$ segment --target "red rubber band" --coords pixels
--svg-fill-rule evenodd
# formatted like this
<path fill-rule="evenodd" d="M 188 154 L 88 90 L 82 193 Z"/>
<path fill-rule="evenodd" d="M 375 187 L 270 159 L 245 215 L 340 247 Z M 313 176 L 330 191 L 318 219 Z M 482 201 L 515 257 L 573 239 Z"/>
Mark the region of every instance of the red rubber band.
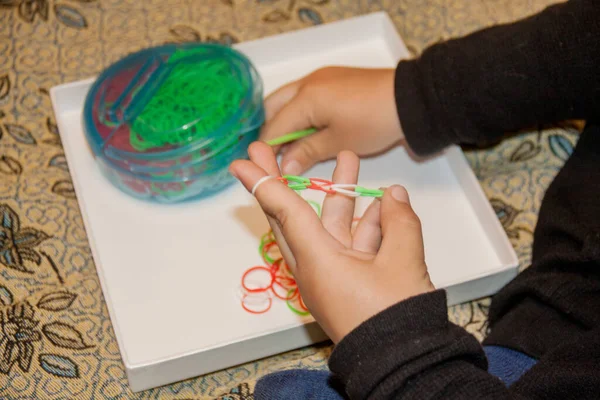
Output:
<path fill-rule="evenodd" d="M 319 178 L 310 178 L 311 183 L 316 182 L 322 183 L 326 185 L 331 185 L 334 183 L 331 181 Z"/>
<path fill-rule="evenodd" d="M 271 287 L 271 292 L 278 298 L 282 300 L 287 301 L 294 299 L 299 292 L 298 288 L 286 288 L 282 285 L 277 282 L 275 282 Z M 275 284 L 276 284 L 283 288 L 286 292 L 286 297 L 284 297 L 277 293 L 275 289 Z M 292 291 L 291 295 L 287 295 L 290 291 Z"/>
<path fill-rule="evenodd" d="M 309 189 L 318 190 L 319 190 L 329 194 L 335 194 L 336 192 L 331 189 L 327 189 L 323 186 L 325 186 L 333 184 L 332 182 L 321 179 L 315 178 L 310 178 L 311 185 L 306 187 Z M 322 183 L 320 184 L 317 183 Z"/>
<path fill-rule="evenodd" d="M 274 264 L 270 269 L 273 276 L 276 278 L 278 273 L 279 273 L 279 269 L 278 264 Z"/>
<path fill-rule="evenodd" d="M 283 263 L 283 268 L 281 268 L 281 271 L 290 277 L 290 278 L 295 279 L 295 278 L 287 263 Z"/>
<path fill-rule="evenodd" d="M 291 290 L 297 288 L 297 284 L 296 281 L 292 280 L 281 280 L 276 278 L 272 286 L 277 285 L 287 290 Z"/>
<path fill-rule="evenodd" d="M 308 312 L 309 311 L 305 304 L 304 304 L 302 296 L 299 296 L 299 304 L 300 306 L 303 310 Z"/>
<path fill-rule="evenodd" d="M 283 287 L 290 286 L 290 287 L 286 289 L 291 289 L 291 287 L 297 286 L 296 280 L 290 277 L 280 276 L 281 275 L 276 275 L 274 281 L 274 283 L 276 283 Z"/>
<path fill-rule="evenodd" d="M 270 266 L 275 264 L 280 258 L 276 258 L 270 257 L 274 259 L 274 260 L 273 264 L 269 263 L 265 256 L 266 256 L 271 248 L 272 247 L 277 245 L 278 244 L 274 241 L 266 243 L 263 247 L 262 250 L 261 258 L 262 257 L 265 264 Z"/>
<path fill-rule="evenodd" d="M 243 275 L 241 280 L 241 284 L 244 290 L 250 293 L 258 293 L 265 292 L 269 290 L 273 284 L 275 277 L 271 271 L 271 270 L 263 266 L 254 266 L 246 271 Z M 246 286 L 245 281 L 248 275 L 253 272 L 259 270 L 263 270 L 269 273 L 271 277 L 271 281 L 269 285 L 265 288 L 261 288 L 251 289 Z"/>
<path fill-rule="evenodd" d="M 283 258 L 279 258 L 275 260 L 274 260 L 273 264 L 267 264 L 274 275 L 280 270 L 281 266 L 283 263 Z"/>

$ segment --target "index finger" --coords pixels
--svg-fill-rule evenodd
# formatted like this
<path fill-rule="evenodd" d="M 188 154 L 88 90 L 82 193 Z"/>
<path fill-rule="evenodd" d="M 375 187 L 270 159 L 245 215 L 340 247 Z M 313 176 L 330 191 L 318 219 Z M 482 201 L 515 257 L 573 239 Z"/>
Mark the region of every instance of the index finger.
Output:
<path fill-rule="evenodd" d="M 252 143 L 249 148 L 248 151 L 251 161 L 264 170 L 267 174 L 254 184 L 252 191 L 253 196 L 258 184 L 259 186 L 262 182 L 261 181 L 269 177 L 279 177 L 281 174 L 275 155 L 272 149 L 259 143 Z M 266 213 L 265 214 L 267 219 L 272 230 L 281 253 L 288 264 L 293 268 L 295 268 L 296 262 L 294 255 L 287 243 L 278 223 L 273 217 Z"/>

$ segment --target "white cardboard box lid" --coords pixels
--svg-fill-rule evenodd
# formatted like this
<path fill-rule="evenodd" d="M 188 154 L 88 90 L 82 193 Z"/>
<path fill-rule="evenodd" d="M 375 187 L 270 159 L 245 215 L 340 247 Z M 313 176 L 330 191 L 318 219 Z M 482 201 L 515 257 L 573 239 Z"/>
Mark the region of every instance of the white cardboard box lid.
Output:
<path fill-rule="evenodd" d="M 85 142 L 81 122 L 82 104 L 93 79 L 52 87 L 51 95 L 61 136 L 99 276 L 130 384 L 135 392 L 214 371 L 323 340 L 324 335 L 311 317 L 299 317 L 289 311 L 283 302 L 275 302 L 271 311 L 259 316 L 243 312 L 236 295 L 241 275 L 246 268 L 260 263 L 257 247 L 260 236 L 268 230 L 268 224 L 254 199 L 239 184 L 211 199 L 174 206 L 151 204 L 131 198 L 117 190 L 101 175 Z M 494 212 L 460 150 L 454 146 L 438 157 L 419 164 L 411 159 L 401 147 L 379 157 L 362 161 L 359 181 L 363 186 L 378 187 L 398 183 L 406 186 L 423 224 L 427 260 L 434 285 L 448 289 L 449 303 L 453 304 L 492 294 L 516 275 L 517 258 Z M 251 58 L 263 78 L 266 93 L 319 67 L 332 64 L 367 67 L 394 67 L 399 59 L 408 57 L 408 53 L 386 13 L 368 15 L 240 44 L 235 47 Z M 330 177 L 334 164 L 328 161 L 313 168 L 307 176 Z M 357 205 L 358 215 L 368 204 L 364 198 Z M 319 194 L 307 193 L 307 198 L 320 199 Z"/>

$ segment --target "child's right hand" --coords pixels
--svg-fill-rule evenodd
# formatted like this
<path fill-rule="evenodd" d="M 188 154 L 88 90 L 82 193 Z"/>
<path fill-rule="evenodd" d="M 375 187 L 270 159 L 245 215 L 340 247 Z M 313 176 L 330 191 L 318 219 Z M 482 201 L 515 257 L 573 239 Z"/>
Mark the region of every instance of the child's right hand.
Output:
<path fill-rule="evenodd" d="M 400 301 L 435 290 L 428 273 L 425 257 L 421 222 L 412 207 L 406 190 L 398 185 L 388 188 L 381 199 L 374 199 L 352 231 L 352 225 L 355 208 L 355 198 L 338 194 L 327 195 L 323 203 L 321 219 L 305 200 L 291 189 L 277 180 L 264 178 L 282 176 L 272 148 L 263 143 L 253 143 L 249 149 L 250 160 L 235 160 L 229 170 L 249 191 L 254 193 L 269 222 L 281 253 L 292 272 L 306 306 L 330 338 L 336 343 L 365 321 Z M 359 172 L 359 158 L 350 152 L 341 152 L 332 177 L 334 183 L 356 184 Z"/>
<path fill-rule="evenodd" d="M 291 132 L 316 127 L 318 132 L 284 147 L 281 165 L 284 174 L 299 175 L 318 162 L 333 158 L 342 150 L 349 150 L 360 156 L 368 156 L 387 150 L 404 138 L 397 113 L 394 92 L 394 83 L 395 71 L 391 69 L 366 69 L 339 67 L 331 67 L 318 70 L 303 78 L 279 89 L 268 97 L 265 102 L 266 114 L 266 123 L 261 133 L 260 140 L 267 141 Z"/>

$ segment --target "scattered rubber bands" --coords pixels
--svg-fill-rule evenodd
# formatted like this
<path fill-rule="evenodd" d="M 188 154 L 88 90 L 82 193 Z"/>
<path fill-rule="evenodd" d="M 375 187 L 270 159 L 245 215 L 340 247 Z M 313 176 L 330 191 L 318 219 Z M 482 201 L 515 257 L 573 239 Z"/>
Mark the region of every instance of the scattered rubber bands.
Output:
<path fill-rule="evenodd" d="M 260 240 L 259 251 L 265 265 L 250 267 L 243 275 L 241 279 L 241 287 L 242 291 L 241 302 L 243 309 L 250 313 L 261 314 L 269 311 L 273 303 L 273 296 L 285 302 L 290 310 L 301 316 L 306 316 L 310 314 L 302 299 L 295 279 L 289 267 L 281 255 L 272 231 L 268 231 Z M 316 202 L 317 208 L 320 212 L 320 206 Z"/>
<path fill-rule="evenodd" d="M 311 315 L 302 299 L 294 276 L 279 251 L 273 232 L 271 230 L 262 236 L 258 250 L 265 265 L 250 267 L 243 275 L 241 279 L 241 302 L 243 309 L 250 313 L 261 314 L 269 311 L 273 303 L 272 295 L 285 302 L 290 310 L 300 316 Z M 320 218 L 321 214 L 321 206 L 317 201 L 307 200 Z"/>

